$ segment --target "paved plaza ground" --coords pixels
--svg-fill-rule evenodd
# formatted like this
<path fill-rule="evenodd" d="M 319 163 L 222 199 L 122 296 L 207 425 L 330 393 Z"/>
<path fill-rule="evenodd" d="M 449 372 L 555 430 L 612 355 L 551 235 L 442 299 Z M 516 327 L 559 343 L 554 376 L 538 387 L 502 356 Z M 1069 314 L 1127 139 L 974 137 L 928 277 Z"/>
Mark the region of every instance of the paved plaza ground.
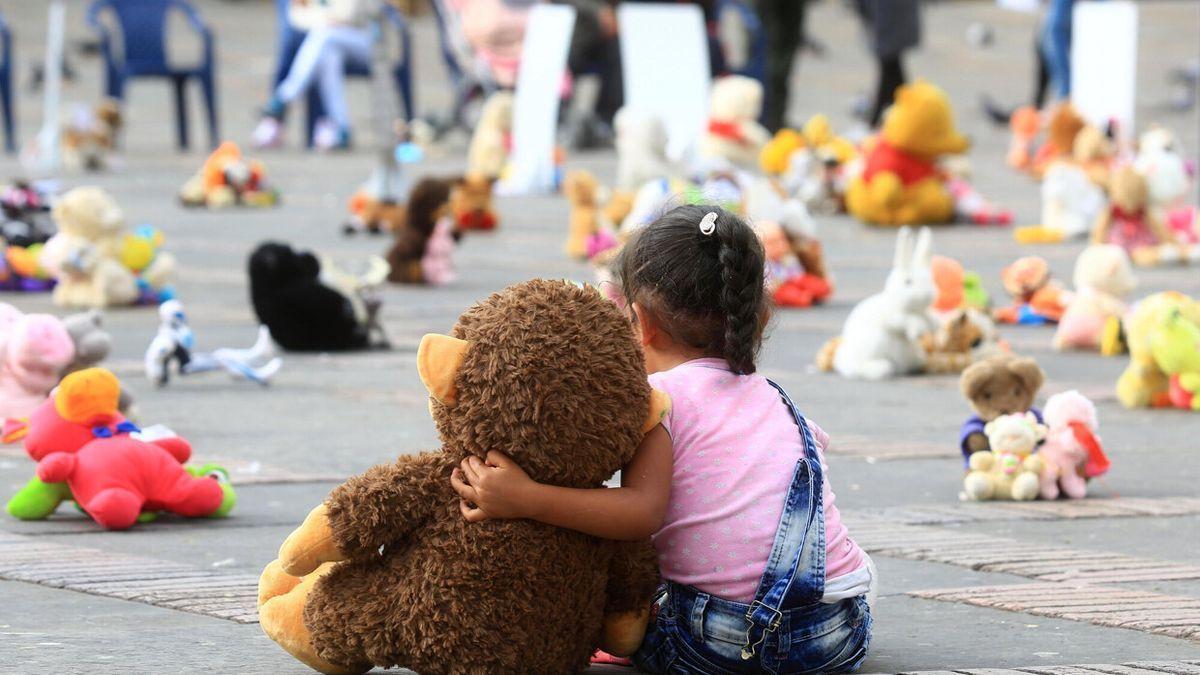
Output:
<path fill-rule="evenodd" d="M 852 535 L 874 556 L 882 578 L 871 653 L 861 672 L 948 671 L 1062 673 L 1200 673 L 1200 417 L 1180 412 L 1124 410 L 1114 399 L 1113 384 L 1125 360 L 1053 352 L 1048 328 L 1006 328 L 1003 335 L 1018 351 L 1037 357 L 1049 376 L 1043 395 L 1075 387 L 1096 400 L 1113 469 L 1082 503 L 961 504 L 957 429 L 969 411 L 953 377 L 910 378 L 882 383 L 859 383 L 813 372 L 812 357 L 857 301 L 880 289 L 891 259 L 893 232 L 869 229 L 845 217 L 825 217 L 819 222 L 838 290 L 826 307 L 777 314 L 762 359 L 762 372 L 784 384 L 804 411 L 831 433 L 830 476 Z M 448 288 L 386 288 L 383 318 L 397 348 L 387 353 L 287 356 L 283 370 L 267 391 L 216 375 L 180 379 L 157 391 L 141 376 L 141 354 L 156 330 L 156 314 L 146 308 L 110 311 L 106 319 L 118 342 L 110 367 L 133 389 L 142 421 L 166 424 L 193 442 L 197 459 L 223 461 L 238 488 L 239 506 L 226 521 L 184 521 L 168 518 L 121 533 L 105 532 L 69 508 L 44 523 L 0 518 L 0 673 L 157 672 L 302 673 L 307 671 L 264 636 L 255 622 L 254 582 L 283 539 L 338 481 L 379 462 L 438 444 L 415 367 L 415 347 L 423 332 L 448 330 L 468 303 L 513 282 L 536 276 L 590 279 L 588 267 L 562 257 L 568 207 L 560 197 L 501 198 L 499 232 L 465 238 L 457 256 L 462 278 Z M 325 157 L 292 149 L 264 155 L 271 178 L 285 193 L 278 210 L 210 212 L 183 211 L 173 196 L 204 155 L 174 152 L 170 91 L 160 83 L 136 83 L 129 92 L 124 169 L 99 176 L 64 176 L 64 187 L 96 182 L 116 195 L 132 223 L 150 222 L 162 228 L 181 266 L 178 286 L 202 349 L 247 344 L 255 337 L 244 269 L 247 253 L 262 239 L 283 239 L 349 261 L 384 249 L 382 239 L 344 238 L 338 233 L 346 198 L 372 167 L 368 150 Z M 925 46 L 911 58 L 910 71 L 946 87 L 957 106 L 959 123 L 976 143 L 971 155 L 977 187 L 1031 224 L 1039 214 L 1038 187 L 1003 166 L 1008 133 L 985 122 L 976 101 L 983 91 L 1014 103 L 1029 94 L 1033 19 L 982 2 L 932 3 L 925 16 Z M 196 0 L 217 35 L 222 121 L 226 138 L 246 140 L 274 67 L 274 2 Z M 1192 158 L 1200 147 L 1200 116 L 1168 109 L 1167 70 L 1200 53 L 1200 3 L 1141 2 L 1138 123 L 1161 122 L 1177 130 Z M 806 54 L 797 74 L 792 111 L 798 121 L 823 110 L 844 130 L 854 97 L 873 86 L 873 75 L 852 15 L 838 2 L 820 2 L 810 13 L 811 31 L 829 50 L 822 60 Z M 934 248 L 981 272 L 992 295 L 1003 301 L 998 270 L 1023 252 L 1007 230 L 963 226 L 936 231 Z M 417 99 L 421 111 L 441 110 L 448 97 L 433 24 L 415 19 Z M 44 2 L 2 1 L 16 35 L 21 87 L 44 41 Z M 1171 288 L 1200 295 L 1200 272 L 1194 267 L 1141 272 L 1140 294 Z M 77 79 L 67 87 L 66 99 L 92 102 L 102 89 L 97 59 L 73 55 Z M 14 492 L 34 470 L 21 450 L 0 448 L 0 494 Z M 417 172 L 462 171 L 466 140 L 451 137 Z M 616 156 L 604 151 L 570 156 L 567 165 L 587 167 L 611 181 Z M 349 85 L 362 144 L 369 144 L 367 84 Z M 19 111 L 22 134 L 31 137 L 40 121 L 40 98 L 22 93 Z M 1068 280 L 1077 245 L 1041 249 L 1060 277 Z M 995 29 L 993 46 L 978 50 L 966 42 L 967 25 L 977 20 Z M 69 1 L 70 39 L 86 37 L 83 1 Z M 0 296 L 27 311 L 54 311 L 47 296 Z M 0 156 L 0 177 L 20 174 L 14 158 Z M 198 107 L 193 98 L 193 139 L 204 139 Z"/>

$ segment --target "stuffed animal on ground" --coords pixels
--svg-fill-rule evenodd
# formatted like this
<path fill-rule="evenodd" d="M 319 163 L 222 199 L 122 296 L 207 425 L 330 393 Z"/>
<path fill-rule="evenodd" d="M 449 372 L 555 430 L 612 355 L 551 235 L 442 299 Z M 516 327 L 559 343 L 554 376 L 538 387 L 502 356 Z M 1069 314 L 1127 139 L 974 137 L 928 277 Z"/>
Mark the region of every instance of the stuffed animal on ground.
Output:
<path fill-rule="evenodd" d="M 787 231 L 778 222 L 766 220 L 754 221 L 754 227 L 763 245 L 766 258 L 765 280 L 768 291 L 777 306 L 801 308 L 824 302 L 832 293 L 832 288 L 820 265 L 814 265 L 815 269 L 812 273 L 796 252 Z M 820 244 L 814 239 L 809 241 L 815 248 L 811 249 L 819 261 L 820 255 Z"/>
<path fill-rule="evenodd" d="M 564 252 L 569 257 L 580 260 L 587 260 L 589 250 L 589 242 L 600 233 L 600 217 L 598 199 L 599 184 L 594 175 L 584 170 L 574 170 L 567 173 L 564 179 L 562 190 L 571 208 L 568 224 L 568 237 L 564 245 Z"/>
<path fill-rule="evenodd" d="M 1137 302 L 1121 323 L 1124 340 L 1131 361 L 1117 381 L 1116 390 L 1118 399 L 1126 408 L 1168 407 L 1172 405 L 1170 397 L 1170 379 L 1157 362 L 1153 347 L 1162 328 L 1168 324 L 1168 318 L 1177 313 L 1184 319 L 1200 327 L 1200 303 L 1181 293 L 1169 291 L 1150 295 Z M 1166 355 L 1160 346 L 1160 355 Z"/>
<path fill-rule="evenodd" d="M 498 226 L 498 219 L 492 205 L 492 193 L 495 181 L 480 174 L 467 173 L 461 180 L 456 183 L 451 193 L 450 202 L 451 211 L 456 221 L 455 225 L 458 231 L 492 231 Z"/>
<path fill-rule="evenodd" d="M 1111 466 L 1097 436 L 1098 418 L 1094 404 L 1075 389 L 1049 396 L 1044 409 L 1044 415 L 1047 432 L 1045 440 L 1037 452 L 1043 461 L 1039 492 L 1041 499 L 1054 500 L 1061 495 L 1073 499 L 1083 499 L 1087 493 L 1087 480 L 1105 474 Z"/>
<path fill-rule="evenodd" d="M 1096 221 L 1092 235 L 1092 243 L 1111 243 L 1123 247 L 1136 265 L 1150 266 L 1165 262 L 1200 262 L 1200 245 L 1191 245 L 1179 240 L 1173 232 L 1167 228 L 1149 204 L 1149 189 L 1145 179 L 1131 164 L 1119 168 L 1113 173 L 1109 187 L 1111 203 L 1108 209 L 1102 211 Z"/>
<path fill-rule="evenodd" d="M 27 247 L 8 245 L 0 237 L 0 291 L 43 292 L 52 290 L 57 282 L 41 264 L 40 259 L 44 244 L 34 244 Z"/>
<path fill-rule="evenodd" d="M 1005 348 L 1000 341 L 994 322 L 984 313 L 973 308 L 964 308 L 956 310 L 940 320 L 934 333 L 928 335 L 926 341 L 926 361 L 925 372 L 933 374 L 960 373 L 971 364 L 1002 352 Z"/>
<path fill-rule="evenodd" d="M 847 181 L 848 167 L 858 159 L 858 148 L 848 140 L 834 133 L 828 117 L 819 113 L 807 121 L 800 131 L 804 146 L 789 154 L 787 165 L 779 180 L 788 194 L 794 197 L 812 211 L 823 213 L 836 213 L 844 210 L 844 198 Z M 764 149 L 764 158 L 768 153 Z"/>
<path fill-rule="evenodd" d="M 709 116 L 706 130 L 699 142 L 699 155 L 720 168 L 732 167 L 748 171 L 756 171 L 761 150 L 772 137 L 758 122 L 762 110 L 763 94 L 762 85 L 756 80 L 743 76 L 731 75 L 718 78 L 713 83 L 710 95 Z"/>
<path fill-rule="evenodd" d="M 106 97 L 92 109 L 82 108 L 77 111 L 71 123 L 62 130 L 62 164 L 69 170 L 103 171 L 109 167 L 116 149 L 117 138 L 122 126 L 122 117 L 118 101 Z"/>
<path fill-rule="evenodd" d="M 1187 410 L 1200 411 L 1200 325 L 1186 317 L 1177 309 L 1160 318 L 1160 323 L 1150 338 L 1150 347 L 1155 363 L 1169 379 L 1168 397 L 1172 406 Z"/>
<path fill-rule="evenodd" d="M 958 155 L 947 159 L 943 164 L 947 189 L 954 200 L 954 221 L 968 224 L 1006 226 L 1013 222 L 1013 214 L 1010 209 L 1000 206 L 989 200 L 971 183 L 972 169 L 969 160 L 964 156 Z"/>
<path fill-rule="evenodd" d="M 250 349 L 221 348 L 211 352 L 194 352 L 194 333 L 188 324 L 183 305 L 177 300 L 170 300 L 159 305 L 160 327 L 144 354 L 145 377 L 157 386 L 165 386 L 169 382 L 172 362 L 176 364 L 178 373 L 183 376 L 222 369 L 233 377 L 266 386 L 282 365 L 282 360 L 275 356 L 270 334 L 266 327 L 260 327 L 256 341 Z"/>
<path fill-rule="evenodd" d="M 965 461 L 974 453 L 991 448 L 984 426 L 1002 415 L 1030 412 L 1040 420 L 1042 413 L 1033 407 L 1036 396 L 1045 379 L 1045 374 L 1034 359 L 1008 354 L 999 354 L 970 365 L 964 370 L 960 379 L 960 390 L 975 413 L 960 428 L 960 447 Z"/>
<path fill-rule="evenodd" d="M 1189 197 L 1193 194 L 1194 184 L 1192 173 L 1182 153 L 1177 137 L 1167 129 L 1156 127 L 1144 133 L 1139 140 L 1138 154 L 1134 163 L 1134 169 L 1147 180 L 1149 209 L 1174 237 L 1176 242 L 1188 253 L 1187 262 L 1200 262 L 1200 209 L 1189 203 Z M 1146 260 L 1150 263 L 1175 261 L 1175 249 L 1159 247 L 1152 261 L 1148 255 Z"/>
<path fill-rule="evenodd" d="M 473 133 L 468 150 L 468 172 L 493 181 L 499 177 L 507 162 L 510 149 L 514 98 L 511 92 L 502 90 L 490 95 L 480 112 L 480 116 Z"/>
<path fill-rule="evenodd" d="M 1042 209 L 1040 225 L 1017 228 L 1014 232 L 1015 241 L 1023 244 L 1054 243 L 1086 237 L 1099 214 L 1107 207 L 1107 201 L 1103 189 L 1093 181 L 1082 168 L 1072 162 L 1062 160 L 1052 163 L 1045 172 L 1041 188 Z"/>
<path fill-rule="evenodd" d="M 11 305 L 0 303 L 0 421 L 10 418 L 17 419 L 26 417 L 43 402 L 60 379 L 62 372 L 75 358 L 75 348 L 70 335 L 59 318 L 45 314 L 24 314 Z"/>
<path fill-rule="evenodd" d="M 1056 105 L 1049 117 L 1046 127 L 1046 140 L 1038 149 L 1032 160 L 1031 171 L 1035 176 L 1042 176 L 1047 168 L 1056 161 L 1071 157 L 1080 132 L 1089 126 L 1086 121 L 1069 102 L 1063 102 Z"/>
<path fill-rule="evenodd" d="M 658 577 L 654 552 L 648 541 L 615 543 L 526 520 L 494 520 L 475 525 L 464 520 L 449 477 L 464 457 L 497 449 L 507 453 L 537 481 L 578 488 L 595 488 L 631 459 L 645 432 L 658 423 L 669 403 L 648 388 L 642 356 L 623 313 L 593 289 L 558 281 L 535 280 L 514 285 L 474 305 L 459 318 L 453 336 L 425 335 L 417 352 L 417 369 L 430 394 L 430 406 L 442 443 L 441 449 L 379 465 L 337 487 L 283 543 L 278 558 L 265 568 L 259 585 L 259 615 L 264 632 L 300 661 L 325 673 L 365 672 L 375 666 L 410 668 L 418 672 L 563 673 L 583 671 L 597 645 L 616 655 L 632 653 L 643 635 Z"/>
<path fill-rule="evenodd" d="M 949 100 L 943 91 L 923 80 L 897 88 L 895 103 L 886 116 L 881 133 L 865 156 L 861 174 L 850 181 L 846 194 L 847 210 L 863 222 L 880 225 L 926 224 L 949 223 L 955 215 L 955 201 L 945 185 L 945 177 L 937 165 L 938 159 L 946 155 L 961 154 L 967 150 L 969 142 L 955 127 Z"/>
<path fill-rule="evenodd" d="M 1124 299 L 1138 284 L 1128 257 L 1121 247 L 1110 244 L 1089 245 L 1077 258 L 1074 271 L 1074 290 L 1059 321 L 1052 344 L 1058 350 L 1072 349 L 1099 350 L 1105 326 L 1126 313 Z"/>
<path fill-rule="evenodd" d="M 1061 317 L 1069 298 L 1067 293 L 1057 281 L 1052 278 L 1049 266 L 1045 259 L 1037 256 L 1026 256 L 1019 259 L 1002 270 L 1001 277 L 1005 290 L 1014 298 L 1011 306 L 993 310 L 993 316 L 998 322 L 1008 324 L 1039 325 L 1057 323 Z"/>
<path fill-rule="evenodd" d="M 990 307 L 990 299 L 977 272 L 965 270 L 957 260 L 945 256 L 935 255 L 931 257 L 931 274 L 935 289 L 935 296 L 929 310 L 937 320 L 943 321 L 949 316 L 961 309 L 972 309 L 982 312 L 988 312 Z"/>
<path fill-rule="evenodd" d="M 1009 119 L 1009 124 L 1011 135 L 1009 147 L 1006 157 L 1006 161 L 1012 168 L 1023 171 L 1031 169 L 1036 139 L 1041 130 L 1041 116 L 1034 106 L 1023 106 L 1012 112 Z"/>
<path fill-rule="evenodd" d="M 451 211 L 450 200 L 456 183 L 453 179 L 426 177 L 417 183 L 410 194 L 403 219 L 404 226 L 394 231 L 394 243 L 385 256 L 390 268 L 387 280 L 394 283 L 442 285 L 455 279 L 452 255 L 455 242 L 459 236 Z"/>
<path fill-rule="evenodd" d="M 632 194 L 648 181 L 657 179 L 679 177 L 685 172 L 669 158 L 667 152 L 669 138 L 661 118 L 656 115 L 623 106 L 614 117 L 615 146 L 617 153 L 616 179 L 614 188 L 616 192 Z"/>
<path fill-rule="evenodd" d="M 363 190 L 358 190 L 351 198 L 348 205 L 351 218 L 342 227 L 343 233 L 348 235 L 363 232 L 374 235 L 386 232 L 397 232 L 403 229 L 405 206 L 392 199 L 377 199 Z"/>
<path fill-rule="evenodd" d="M 120 414 L 117 407 L 121 387 L 116 377 L 107 370 L 96 368 L 79 371 L 64 378 L 52 398 L 46 400 L 31 414 L 23 444 L 30 457 L 38 462 L 37 477 L 42 483 L 65 483 L 78 506 L 105 529 L 124 530 L 135 524 L 143 511 L 165 511 L 186 517 L 221 517 L 227 515 L 236 502 L 236 494 L 226 480 L 193 476 L 182 465 L 192 453 L 189 443 L 176 436 L 148 441 L 132 435 L 139 430 Z"/>
<path fill-rule="evenodd" d="M 930 268 L 932 240 L 929 228 L 922 228 L 914 243 L 912 229 L 905 227 L 898 232 L 894 263 L 883 291 L 858 303 L 847 318 L 841 336 L 826 344 L 818 356 L 818 365 L 829 364 L 843 377 L 876 380 L 924 371 L 926 361 L 925 336 L 935 329 L 927 309 L 935 296 Z"/>
<path fill-rule="evenodd" d="M 40 262 L 57 280 L 53 295 L 54 303 L 63 307 L 100 308 L 133 304 L 139 297 L 137 276 L 120 261 L 125 223 L 124 215 L 113 199 L 102 189 L 95 187 L 80 187 L 67 192 L 54 206 L 52 213 L 60 231 L 41 250 Z M 164 256 L 163 265 L 169 265 Z"/>
<path fill-rule="evenodd" d="M 299 252 L 282 242 L 264 242 L 249 256 L 248 267 L 252 305 L 259 322 L 267 327 L 273 339 L 284 349 L 290 351 L 338 351 L 359 350 L 382 346 L 374 332 L 379 303 L 367 303 L 347 292 L 329 285 L 322 280 L 322 263 L 310 251 Z"/>
<path fill-rule="evenodd" d="M 234 206 L 265 207 L 276 206 L 279 202 L 279 192 L 267 184 L 265 168 L 262 163 L 245 158 L 237 144 L 227 140 L 216 148 L 204 163 L 200 171 L 181 188 L 178 198 L 185 207 L 221 208 Z"/>
<path fill-rule="evenodd" d="M 3 217 L 0 221 L 0 238 L 10 246 L 26 248 L 39 244 L 43 244 L 55 234 L 56 230 L 49 203 L 49 197 L 36 186 L 26 181 L 18 180 L 7 186 L 0 193 L 0 207 Z"/>
<path fill-rule="evenodd" d="M 66 316 L 62 321 L 74 345 L 74 358 L 60 373 L 61 378 L 75 372 L 100 365 L 110 354 L 113 342 L 111 334 L 104 329 L 102 316 L 99 311 L 92 310 Z M 128 417 L 132 409 L 133 403 L 132 396 L 127 389 L 123 387 L 119 398 L 119 411 Z"/>
<path fill-rule="evenodd" d="M 964 479 L 964 492 L 967 499 L 976 501 L 999 500 L 1028 501 L 1038 498 L 1040 475 L 1044 467 L 1043 459 L 1033 453 L 1039 442 L 1045 438 L 1046 428 L 1033 413 L 1017 413 L 998 417 L 986 425 L 985 430 L 990 449 L 973 453 L 969 459 L 969 471 Z"/>
<path fill-rule="evenodd" d="M 172 284 L 176 269 L 174 256 L 162 252 L 164 237 L 161 231 L 151 225 L 141 225 L 123 236 L 119 257 L 123 265 L 135 274 L 139 295 L 137 304 L 155 305 L 173 298 L 176 293 Z"/>

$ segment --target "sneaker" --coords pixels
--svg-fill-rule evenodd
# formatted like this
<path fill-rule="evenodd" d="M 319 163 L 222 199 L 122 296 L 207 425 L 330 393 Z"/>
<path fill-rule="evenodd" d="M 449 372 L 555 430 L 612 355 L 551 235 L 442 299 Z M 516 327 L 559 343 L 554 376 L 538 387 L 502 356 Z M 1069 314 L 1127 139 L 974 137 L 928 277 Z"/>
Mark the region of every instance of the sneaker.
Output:
<path fill-rule="evenodd" d="M 277 148 L 282 147 L 284 138 L 283 126 L 279 119 L 269 116 L 263 116 L 251 134 L 251 146 L 257 149 Z"/>
<path fill-rule="evenodd" d="M 344 150 L 350 148 L 350 135 L 349 130 L 340 128 L 330 120 L 322 119 L 317 122 L 314 131 L 313 145 L 319 150 L 325 151 L 338 150 Z"/>

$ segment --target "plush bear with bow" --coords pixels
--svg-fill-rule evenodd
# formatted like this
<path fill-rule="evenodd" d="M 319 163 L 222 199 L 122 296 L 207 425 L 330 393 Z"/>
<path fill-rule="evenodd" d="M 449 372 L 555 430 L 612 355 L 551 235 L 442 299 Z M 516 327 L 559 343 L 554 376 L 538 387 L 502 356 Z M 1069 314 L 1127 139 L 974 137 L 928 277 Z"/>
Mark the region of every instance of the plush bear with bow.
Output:
<path fill-rule="evenodd" d="M 1062 495 L 1076 500 L 1087 495 L 1087 479 L 1105 474 L 1111 465 L 1096 435 L 1099 423 L 1094 403 L 1074 389 L 1052 395 L 1047 401 L 1044 412 L 1045 421 L 1048 429 L 1045 441 L 1039 451 L 1044 463 L 1040 480 L 1040 496 L 1044 499 L 1053 500 Z"/>
<path fill-rule="evenodd" d="M 37 477 L 42 483 L 65 483 L 80 508 L 106 529 L 119 530 L 130 528 L 144 511 L 166 511 L 186 517 L 219 517 L 227 514 L 237 499 L 227 481 L 211 476 L 195 476 L 181 465 L 191 454 L 190 444 L 175 435 L 146 442 L 137 434 L 139 430 L 118 412 L 120 384 L 111 372 L 95 367 L 68 375 L 50 397 L 30 417 L 23 445 L 31 458 L 38 462 Z"/>
<path fill-rule="evenodd" d="M 535 280 L 512 286 L 474 305 L 460 317 L 452 336 L 426 335 L 418 350 L 417 365 L 442 442 L 438 450 L 379 465 L 337 487 L 286 540 L 259 580 L 260 621 L 265 632 L 296 658 L 325 673 L 365 672 L 373 666 L 409 668 L 422 673 L 562 673 L 583 671 L 594 648 L 626 654 L 636 649 L 644 632 L 648 605 L 657 584 L 656 558 L 649 542 L 617 543 L 527 520 L 494 520 L 473 524 L 464 519 L 449 475 L 465 456 L 497 450 L 510 454 L 537 481 L 578 488 L 596 488 L 631 459 L 645 432 L 660 420 L 668 402 L 648 386 L 642 356 L 624 315 L 597 291 L 560 281 Z"/>

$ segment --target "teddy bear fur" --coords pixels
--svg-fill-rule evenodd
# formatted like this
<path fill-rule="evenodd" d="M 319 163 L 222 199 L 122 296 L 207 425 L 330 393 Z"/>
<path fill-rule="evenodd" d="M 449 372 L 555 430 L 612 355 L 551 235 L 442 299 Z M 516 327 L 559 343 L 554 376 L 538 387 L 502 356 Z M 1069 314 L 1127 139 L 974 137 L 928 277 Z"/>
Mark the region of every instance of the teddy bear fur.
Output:
<path fill-rule="evenodd" d="M 428 243 L 435 230 L 438 220 L 448 214 L 451 194 L 456 181 L 448 178 L 426 177 L 414 186 L 408 198 L 403 219 L 403 226 L 394 230 L 394 242 L 385 257 L 390 267 L 388 280 L 394 283 L 417 284 L 426 282 L 421 263 Z"/>
<path fill-rule="evenodd" d="M 581 671 L 600 642 L 603 617 L 647 608 L 657 583 L 656 558 L 648 541 L 619 544 L 528 520 L 491 520 L 472 525 L 464 520 L 448 476 L 464 457 L 501 449 L 537 481 L 563 486 L 595 489 L 632 457 L 645 429 L 652 398 L 639 349 L 620 310 L 594 290 L 559 281 L 534 280 L 509 287 L 466 310 L 454 326 L 453 337 L 426 335 L 418 352 L 418 368 L 431 393 L 430 408 L 443 445 L 438 450 L 379 465 L 337 487 L 286 542 L 260 582 L 260 615 L 264 631 L 295 656 L 323 672 L 362 672 L 373 666 L 401 666 L 423 673 L 561 673 Z"/>
<path fill-rule="evenodd" d="M 107 192 L 97 187 L 80 187 L 67 192 L 54 206 L 52 212 L 59 231 L 45 244 L 40 257 L 41 265 L 58 280 L 52 296 L 54 303 L 62 307 L 85 308 L 99 308 L 132 304 L 139 298 L 136 276 L 120 263 L 120 256 L 125 224 L 124 214 Z"/>
<path fill-rule="evenodd" d="M 26 417 L 42 403 L 59 380 L 60 373 L 75 358 L 75 347 L 63 323 L 56 317 L 45 314 L 24 314 L 11 305 L 0 303 L 0 422 L 9 418 L 17 419 Z"/>
<path fill-rule="evenodd" d="M 238 144 L 226 140 L 210 154 L 197 174 L 186 182 L 179 192 L 179 199 L 184 206 L 193 207 L 223 208 L 238 205 L 254 207 L 275 206 L 278 202 L 278 193 L 266 185 L 265 169 L 261 162 L 249 160 L 243 156 Z"/>
<path fill-rule="evenodd" d="M 1122 299 L 1136 287 L 1137 281 L 1128 257 L 1121 247 L 1110 244 L 1098 244 L 1087 247 L 1076 259 L 1073 279 L 1076 290 L 1071 296 L 1059 321 L 1053 340 L 1053 346 L 1059 350 L 1072 349 L 1099 350 L 1104 327 L 1110 321 L 1119 319 L 1126 312 L 1126 305 Z"/>
<path fill-rule="evenodd" d="M 1045 380 L 1045 374 L 1034 359 L 1010 354 L 998 354 L 973 364 L 965 369 L 960 377 L 960 390 L 975 414 L 963 424 L 960 434 L 960 446 L 965 459 L 973 453 L 990 449 L 985 429 L 985 424 L 1003 415 L 1031 411 L 1040 422 L 1041 414 L 1033 406 L 1036 395 Z"/>
<path fill-rule="evenodd" d="M 699 155 L 720 164 L 730 165 L 748 171 L 757 171 L 759 156 L 771 137 L 768 131 L 758 123 L 762 108 L 763 98 L 762 85 L 756 80 L 743 76 L 732 75 L 716 78 L 711 89 L 708 126 L 699 143 Z"/>
<path fill-rule="evenodd" d="M 969 500 L 1003 500 L 1026 501 L 1036 499 L 1039 493 L 1039 478 L 1044 466 L 1042 459 L 1033 453 L 1038 444 L 1045 437 L 1046 429 L 1032 412 L 1003 415 L 987 423 L 985 430 L 990 449 L 974 453 L 969 459 L 969 472 L 964 478 L 964 493 Z"/>
<path fill-rule="evenodd" d="M 897 88 L 894 103 L 884 121 L 881 133 L 865 156 L 861 174 L 850 181 L 845 195 L 847 211 L 864 222 L 877 225 L 930 224 L 951 222 L 955 213 L 955 202 L 936 163 L 941 156 L 965 153 L 970 143 L 956 128 L 949 99 L 942 90 L 924 80 Z"/>
<path fill-rule="evenodd" d="M 1200 303 L 1181 293 L 1169 291 L 1154 294 L 1140 300 L 1122 321 L 1130 362 L 1118 379 L 1116 389 L 1118 399 L 1126 408 L 1164 407 L 1172 405 L 1169 396 L 1169 377 L 1156 362 L 1153 351 L 1153 345 L 1168 317 L 1176 312 L 1196 325 L 1200 325 Z"/>
<path fill-rule="evenodd" d="M 364 349 L 370 346 L 371 333 L 369 324 L 361 318 L 351 297 L 321 281 L 321 263 L 311 252 L 294 250 L 291 246 L 280 242 L 264 242 L 249 256 L 248 267 L 252 305 L 259 322 L 269 328 L 272 337 L 280 346 L 289 351 L 342 351 Z"/>
<path fill-rule="evenodd" d="M 617 152 L 617 163 L 615 191 L 632 194 L 648 181 L 657 179 L 677 177 L 684 173 L 681 168 L 670 160 L 667 155 L 668 135 L 661 118 L 649 112 L 623 107 L 614 116 L 615 147 Z"/>
<path fill-rule="evenodd" d="M 994 322 L 984 313 L 972 307 L 960 307 L 939 319 L 937 329 L 928 339 L 925 372 L 933 374 L 960 373 L 973 363 L 1001 352 L 999 338 Z"/>
<path fill-rule="evenodd" d="M 77 122 L 67 125 L 62 132 L 62 155 L 63 165 L 70 170 L 102 171 L 108 166 L 109 154 L 115 151 L 118 134 L 122 126 L 122 117 L 118 100 L 106 98 L 100 101 Z"/>
<path fill-rule="evenodd" d="M 499 177 L 507 161 L 510 135 L 512 124 L 514 98 L 511 92 L 501 90 L 491 95 L 482 108 L 468 148 L 468 172 L 493 180 Z"/>

